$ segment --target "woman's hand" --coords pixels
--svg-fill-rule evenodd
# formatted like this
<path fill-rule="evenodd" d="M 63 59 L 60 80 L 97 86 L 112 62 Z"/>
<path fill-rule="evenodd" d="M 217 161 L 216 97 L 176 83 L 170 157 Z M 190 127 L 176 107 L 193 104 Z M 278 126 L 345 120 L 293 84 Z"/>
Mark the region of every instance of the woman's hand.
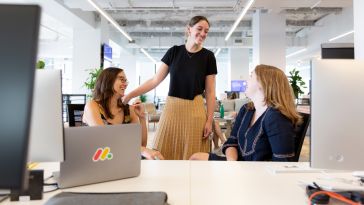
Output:
<path fill-rule="evenodd" d="M 132 106 L 134 109 L 134 111 L 139 118 L 145 118 L 145 114 L 144 107 L 140 100 L 138 99 L 134 101 L 132 105 Z"/>
<path fill-rule="evenodd" d="M 147 147 L 142 147 L 141 149 L 141 153 L 146 159 L 151 160 L 164 160 L 164 157 L 163 156 L 159 151 L 146 148 Z"/>
<path fill-rule="evenodd" d="M 236 148 L 234 147 L 230 147 L 228 148 L 227 148 L 225 152 L 227 161 L 237 161 L 238 157 L 238 153 Z"/>
<path fill-rule="evenodd" d="M 203 139 L 207 139 L 205 138 L 209 137 L 210 134 L 212 134 L 212 122 L 208 121 L 205 123 L 204 132 L 204 134 Z"/>

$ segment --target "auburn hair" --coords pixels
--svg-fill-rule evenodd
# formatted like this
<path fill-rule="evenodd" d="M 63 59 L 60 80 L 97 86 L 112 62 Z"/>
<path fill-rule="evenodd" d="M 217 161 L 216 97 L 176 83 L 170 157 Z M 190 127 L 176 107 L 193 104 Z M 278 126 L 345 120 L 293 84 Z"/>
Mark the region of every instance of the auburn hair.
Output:
<path fill-rule="evenodd" d="M 282 114 L 292 121 L 293 125 L 298 125 L 301 121 L 301 117 L 296 110 L 296 107 L 294 101 L 294 96 L 292 88 L 289 83 L 287 77 L 284 72 L 280 69 L 274 66 L 266 65 L 261 64 L 261 65 L 256 66 L 254 71 L 257 77 L 258 82 L 261 84 L 263 90 L 264 96 L 264 101 L 267 105 L 279 110 Z M 251 110 L 254 106 L 251 102 L 248 106 Z"/>

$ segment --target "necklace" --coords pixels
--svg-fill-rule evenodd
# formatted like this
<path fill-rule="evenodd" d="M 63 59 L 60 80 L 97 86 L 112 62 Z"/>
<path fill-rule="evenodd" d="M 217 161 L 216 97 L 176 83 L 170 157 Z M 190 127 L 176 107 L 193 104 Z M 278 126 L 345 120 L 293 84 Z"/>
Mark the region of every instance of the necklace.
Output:
<path fill-rule="evenodd" d="M 191 59 L 195 53 L 189 53 L 186 48 L 186 53 L 189 58 Z"/>
<path fill-rule="evenodd" d="M 191 59 L 192 57 L 202 49 L 202 47 L 197 48 L 196 50 L 197 51 L 192 53 L 190 52 L 189 52 L 186 45 L 185 44 L 185 48 L 187 56 Z"/>

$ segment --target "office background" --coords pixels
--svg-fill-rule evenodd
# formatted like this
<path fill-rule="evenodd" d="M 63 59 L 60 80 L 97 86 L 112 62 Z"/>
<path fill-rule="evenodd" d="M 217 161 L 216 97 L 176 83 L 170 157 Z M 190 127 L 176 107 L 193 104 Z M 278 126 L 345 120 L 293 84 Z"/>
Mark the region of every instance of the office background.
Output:
<path fill-rule="evenodd" d="M 105 60 L 104 66 L 112 65 L 119 66 L 125 69 L 130 82 L 128 90 L 131 90 L 151 77 L 158 70 L 159 61 L 169 47 L 184 43 L 184 34 L 186 22 L 194 15 L 204 15 L 211 21 L 211 27 L 205 46 L 213 51 L 217 57 L 218 71 L 216 87 L 218 99 L 220 94 L 231 89 L 231 80 L 244 80 L 248 78 L 249 72 L 256 64 L 261 63 L 276 65 L 287 73 L 295 67 L 300 72 L 308 86 L 310 78 L 310 61 L 320 56 L 320 44 L 325 43 L 355 43 L 356 59 L 364 58 L 364 37 L 363 25 L 359 21 L 364 18 L 358 9 L 363 7 L 363 2 L 359 0 L 326 0 L 284 1 L 256 0 L 250 8 L 229 39 L 225 40 L 227 34 L 236 19 L 249 1 L 245 0 L 234 0 L 192 1 L 188 0 L 166 1 L 139 1 L 93 0 L 97 5 L 118 23 L 119 27 L 130 35 L 132 42 L 124 36 L 86 0 L 65 0 L 61 1 L 51 0 L 44 1 L 38 0 L 18 0 L 12 1 L 0 0 L 1 3 L 33 3 L 40 4 L 43 8 L 41 24 L 38 59 L 45 60 L 45 69 L 62 69 L 63 81 L 63 93 L 72 94 L 81 94 L 89 92 L 83 85 L 88 76 L 88 70 L 100 67 L 101 61 L 101 48 L 104 43 L 112 48 L 112 59 Z M 150 91 L 147 95 L 147 100 L 152 102 L 156 100 L 155 96 L 163 100 L 168 90 L 168 78 L 155 90 Z M 147 52 L 149 57 L 144 54 L 141 49 Z M 307 85 L 305 95 L 309 92 Z"/>

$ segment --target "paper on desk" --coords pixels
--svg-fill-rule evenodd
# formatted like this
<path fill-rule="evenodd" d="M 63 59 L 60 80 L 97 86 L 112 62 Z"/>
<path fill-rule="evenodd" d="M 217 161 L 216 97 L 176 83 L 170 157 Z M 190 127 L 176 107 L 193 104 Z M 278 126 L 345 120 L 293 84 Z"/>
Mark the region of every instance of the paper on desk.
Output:
<path fill-rule="evenodd" d="M 284 173 L 318 173 L 322 172 L 322 169 L 316 169 L 309 167 L 309 164 L 303 164 L 291 165 L 283 164 L 281 165 L 270 165 L 266 166 L 267 170 L 271 173 L 273 174 Z"/>

